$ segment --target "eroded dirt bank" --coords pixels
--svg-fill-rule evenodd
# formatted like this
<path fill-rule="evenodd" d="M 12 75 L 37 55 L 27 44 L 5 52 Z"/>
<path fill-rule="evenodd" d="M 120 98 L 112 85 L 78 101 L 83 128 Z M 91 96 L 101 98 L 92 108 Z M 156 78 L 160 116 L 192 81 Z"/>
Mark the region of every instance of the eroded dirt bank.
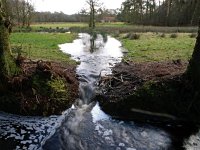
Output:
<path fill-rule="evenodd" d="M 20 60 L 19 64 L 21 68 L 22 72 L 19 76 L 16 76 L 10 79 L 9 78 L 8 87 L 4 87 L 0 94 L 0 110 L 8 112 L 15 113 L 23 115 L 42 115 L 47 116 L 45 115 L 59 114 L 67 108 L 71 107 L 71 105 L 78 95 L 78 82 L 76 78 L 75 65 L 72 65 L 55 62 L 36 61 L 26 60 Z"/>
<path fill-rule="evenodd" d="M 180 60 L 177 60 L 169 62 L 148 62 L 142 63 L 126 62 L 122 62 L 113 68 L 113 75 L 102 78 L 99 83 L 100 85 L 100 94 L 97 96 L 100 102 L 102 109 L 109 114 L 117 118 L 132 119 L 137 119 L 140 121 L 145 121 L 152 120 L 160 122 L 173 121 L 175 122 L 188 120 L 193 121 L 198 121 L 198 101 L 196 101 L 197 97 L 193 96 L 195 95 L 192 85 L 185 74 L 188 63 Z"/>

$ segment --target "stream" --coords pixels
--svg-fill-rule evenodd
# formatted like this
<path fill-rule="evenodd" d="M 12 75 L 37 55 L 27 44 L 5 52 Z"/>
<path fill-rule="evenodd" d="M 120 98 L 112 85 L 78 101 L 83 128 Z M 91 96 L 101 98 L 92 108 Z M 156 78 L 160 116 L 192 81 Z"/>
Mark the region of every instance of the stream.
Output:
<path fill-rule="evenodd" d="M 59 45 L 60 49 L 65 53 L 70 54 L 72 58 L 80 62 L 76 70 L 79 81 L 79 97 L 72 107 L 59 116 L 41 117 L 26 117 L 0 112 L 0 150 L 8 150 L 15 149 L 19 150 L 23 149 L 34 150 L 40 149 L 47 150 L 154 150 L 177 149 L 177 142 L 183 142 L 185 149 L 190 150 L 200 149 L 200 132 L 185 139 L 183 137 L 184 134 L 176 133 L 161 127 L 155 126 L 149 124 L 139 123 L 133 121 L 117 120 L 106 114 L 101 109 L 96 98 L 94 99 L 100 77 L 112 73 L 111 68 L 115 66 L 115 64 L 121 62 L 123 55 L 123 49 L 121 43 L 109 35 L 106 40 L 101 35 L 97 35 L 96 40 L 92 41 L 89 34 L 82 33 L 79 34 L 79 38 L 70 43 Z M 180 126 L 174 129 L 176 132 L 177 128 L 182 133 L 186 132 L 187 128 L 183 128 Z M 180 141 L 175 139 L 180 138 Z"/>

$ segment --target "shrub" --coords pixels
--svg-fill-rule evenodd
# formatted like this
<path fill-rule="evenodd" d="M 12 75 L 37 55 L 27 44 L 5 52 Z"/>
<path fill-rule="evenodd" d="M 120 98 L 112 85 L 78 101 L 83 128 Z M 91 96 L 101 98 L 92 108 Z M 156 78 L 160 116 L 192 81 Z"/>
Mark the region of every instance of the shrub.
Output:
<path fill-rule="evenodd" d="M 177 38 L 178 36 L 178 35 L 174 33 L 170 35 L 170 38 Z"/>
<path fill-rule="evenodd" d="M 161 38 L 165 38 L 166 36 L 163 32 L 160 36 Z"/>
<path fill-rule="evenodd" d="M 140 35 L 135 33 L 131 33 L 133 34 L 130 34 L 129 39 L 132 40 L 136 40 L 140 39 Z"/>

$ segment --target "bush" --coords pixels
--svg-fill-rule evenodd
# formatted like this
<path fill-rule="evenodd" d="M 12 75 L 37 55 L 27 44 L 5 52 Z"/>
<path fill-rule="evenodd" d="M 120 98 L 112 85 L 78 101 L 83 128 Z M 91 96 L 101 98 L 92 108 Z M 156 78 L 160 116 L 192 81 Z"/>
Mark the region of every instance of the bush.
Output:
<path fill-rule="evenodd" d="M 174 33 L 170 35 L 170 38 L 177 38 L 178 36 L 178 35 Z"/>

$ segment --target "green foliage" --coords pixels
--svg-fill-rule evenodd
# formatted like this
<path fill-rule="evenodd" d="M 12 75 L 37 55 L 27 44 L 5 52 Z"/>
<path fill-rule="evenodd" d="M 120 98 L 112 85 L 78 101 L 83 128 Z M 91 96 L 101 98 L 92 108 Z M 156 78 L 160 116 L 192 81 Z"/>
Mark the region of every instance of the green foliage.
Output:
<path fill-rule="evenodd" d="M 69 99 L 71 95 L 70 96 L 70 92 L 68 89 L 68 85 L 65 81 L 65 80 L 59 77 L 55 77 L 47 78 L 44 73 L 36 73 L 32 78 L 32 89 L 33 93 L 37 98 L 37 95 L 40 95 L 45 97 L 48 98 L 48 102 L 45 102 L 45 105 L 43 106 L 42 107 L 40 103 L 39 106 L 36 102 L 32 109 L 30 110 L 33 111 L 35 113 L 40 110 L 44 116 L 51 114 L 57 113 L 65 109 L 71 105 L 68 104 L 70 104 L 72 100 L 70 99 Z"/>
<path fill-rule="evenodd" d="M 76 34 L 58 33 L 14 33 L 12 34 L 11 35 L 11 41 L 12 47 L 17 47 L 15 46 L 23 45 L 23 48 L 22 53 L 28 57 L 29 57 L 32 59 L 38 59 L 54 61 L 58 61 L 70 63 L 74 63 L 75 62 L 71 60 L 69 56 L 59 51 L 58 44 L 61 44 L 71 42 L 76 38 Z"/>
<path fill-rule="evenodd" d="M 134 24 L 151 25 L 170 26 L 197 25 L 198 23 L 200 12 L 200 2 L 195 0 L 184 1 L 180 0 L 165 0 L 161 1 L 153 0 L 125 0 L 122 4 L 121 10 L 118 14 L 118 19 L 125 22 Z"/>
<path fill-rule="evenodd" d="M 135 41 L 128 39 L 121 39 L 124 47 L 129 51 L 125 58 L 131 60 L 135 62 L 156 61 L 160 61 L 173 60 L 180 59 L 187 60 L 190 58 L 193 51 L 194 46 L 195 42 L 195 39 L 188 36 L 190 34 L 183 33 L 178 34 L 179 38 L 174 39 L 170 38 L 169 39 L 170 34 L 166 34 L 166 38 L 162 38 L 152 33 L 142 33 L 141 36 L 140 40 L 133 40 Z M 123 37 L 123 35 L 120 36 Z"/>
<path fill-rule="evenodd" d="M 63 80 L 65 79 L 59 78 L 60 77 L 50 79 L 46 78 L 43 74 L 35 74 L 32 78 L 32 86 L 36 95 L 38 92 L 41 95 L 45 96 L 49 96 L 50 99 L 61 98 L 65 98 L 67 100 L 69 96 L 69 93 L 67 89 L 67 83 Z"/>
<path fill-rule="evenodd" d="M 48 82 L 47 84 L 50 88 L 51 86 L 51 96 L 55 98 L 56 97 L 63 97 L 63 96 L 67 99 L 68 97 L 67 92 L 68 94 L 67 88 L 64 81 L 62 79 L 58 78 L 57 79 L 53 79 L 49 81 Z"/>

